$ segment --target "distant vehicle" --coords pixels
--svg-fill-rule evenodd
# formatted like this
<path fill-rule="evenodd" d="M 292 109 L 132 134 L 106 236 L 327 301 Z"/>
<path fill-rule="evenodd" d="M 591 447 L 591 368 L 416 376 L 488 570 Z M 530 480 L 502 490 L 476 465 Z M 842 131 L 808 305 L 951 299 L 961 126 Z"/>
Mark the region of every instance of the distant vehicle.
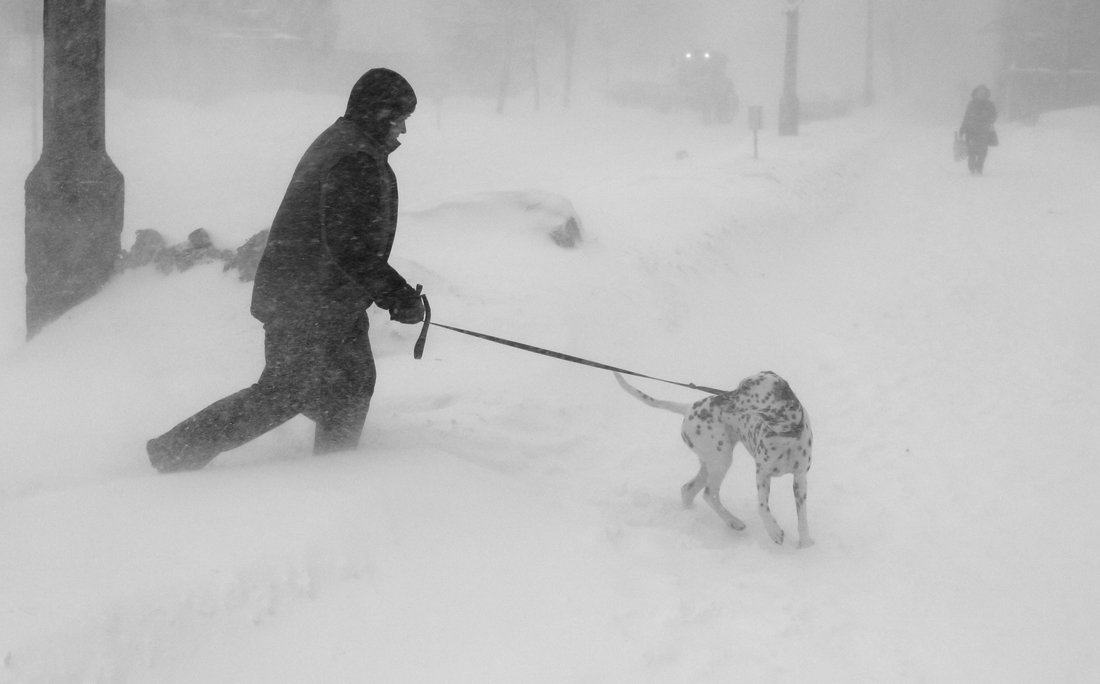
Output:
<path fill-rule="evenodd" d="M 683 108 L 699 112 L 704 122 L 730 123 L 738 111 L 739 103 L 732 81 L 726 74 L 727 58 L 725 54 L 710 50 L 690 50 L 675 56 L 672 61 L 674 71 L 668 79 L 662 81 L 622 83 L 610 89 L 609 95 L 616 104 L 626 107 L 646 107 L 666 111 Z"/>

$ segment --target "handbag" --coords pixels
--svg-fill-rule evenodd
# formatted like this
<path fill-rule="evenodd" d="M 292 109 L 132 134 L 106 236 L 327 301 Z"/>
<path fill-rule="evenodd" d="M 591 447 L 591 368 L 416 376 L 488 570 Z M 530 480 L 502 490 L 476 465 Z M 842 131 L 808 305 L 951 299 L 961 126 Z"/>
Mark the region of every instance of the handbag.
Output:
<path fill-rule="evenodd" d="M 961 135 L 957 132 L 955 132 L 953 146 L 953 156 L 955 161 L 960 161 L 967 157 L 967 147 L 965 142 Z"/>

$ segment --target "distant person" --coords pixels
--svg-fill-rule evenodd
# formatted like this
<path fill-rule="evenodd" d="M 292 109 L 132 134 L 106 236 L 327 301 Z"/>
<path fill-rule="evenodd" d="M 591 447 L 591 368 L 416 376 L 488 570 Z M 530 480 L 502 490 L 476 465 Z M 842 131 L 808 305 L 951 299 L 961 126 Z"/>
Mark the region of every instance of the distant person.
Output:
<path fill-rule="evenodd" d="M 996 108 L 991 99 L 991 91 L 984 85 L 980 85 L 971 92 L 971 99 L 967 106 L 963 121 L 959 133 L 966 143 L 968 159 L 968 167 L 972 175 L 982 175 L 989 147 L 998 145 L 998 139 L 994 126 L 997 116 Z"/>
<path fill-rule="evenodd" d="M 268 241 L 257 269 L 250 311 L 265 326 L 265 367 L 256 384 L 215 403 L 146 444 L 151 464 L 161 472 L 201 469 L 221 452 L 238 447 L 302 413 L 316 423 L 313 452 L 322 453 L 356 448 L 375 387 L 376 371 L 368 336 L 367 308 L 373 304 L 389 311 L 391 319 L 408 325 L 423 321 L 425 311 L 420 295 L 387 261 L 395 237 L 398 209 L 397 182 L 387 158 L 399 145 L 398 136 L 406 132 L 405 121 L 417 105 L 413 89 L 402 76 L 387 69 L 371 69 L 352 88 L 346 112 L 311 144 L 299 162 L 271 227 Z"/>

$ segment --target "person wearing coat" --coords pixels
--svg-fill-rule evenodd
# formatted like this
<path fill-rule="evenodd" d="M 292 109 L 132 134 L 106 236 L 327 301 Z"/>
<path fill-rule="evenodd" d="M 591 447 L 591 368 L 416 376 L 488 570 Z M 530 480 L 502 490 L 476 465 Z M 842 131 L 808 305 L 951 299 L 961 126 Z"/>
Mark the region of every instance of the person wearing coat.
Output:
<path fill-rule="evenodd" d="M 988 87 L 981 85 L 973 89 L 960 129 L 960 135 L 966 142 L 969 169 L 972 175 L 982 175 L 989 146 L 998 145 L 997 135 L 993 125 L 998 115 Z"/>
<path fill-rule="evenodd" d="M 351 449 L 358 445 L 375 385 L 376 371 L 368 336 L 367 308 L 373 304 L 390 312 L 390 318 L 406 325 L 423 321 L 425 309 L 419 293 L 388 263 L 397 225 L 398 199 L 396 177 L 387 160 L 416 105 L 415 93 L 404 77 L 387 69 L 371 69 L 360 78 L 351 91 L 346 111 L 309 146 L 298 164 L 272 224 L 267 243 L 256 272 L 250 311 L 264 326 L 265 367 L 256 383 L 211 405 L 146 444 L 151 464 L 161 472 L 201 469 L 221 452 L 236 448 L 302 413 L 316 423 L 313 452 L 321 453 Z"/>

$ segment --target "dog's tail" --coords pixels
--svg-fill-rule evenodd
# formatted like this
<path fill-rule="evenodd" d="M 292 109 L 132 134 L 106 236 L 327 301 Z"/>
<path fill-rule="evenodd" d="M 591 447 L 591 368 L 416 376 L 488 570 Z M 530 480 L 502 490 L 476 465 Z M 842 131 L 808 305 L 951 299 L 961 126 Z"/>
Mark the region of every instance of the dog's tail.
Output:
<path fill-rule="evenodd" d="M 620 386 L 627 392 L 641 401 L 653 407 L 670 411 L 682 415 L 686 415 L 691 409 L 693 405 L 686 403 L 680 403 L 655 399 L 635 388 L 628 383 L 620 373 L 616 372 L 613 374 Z"/>

